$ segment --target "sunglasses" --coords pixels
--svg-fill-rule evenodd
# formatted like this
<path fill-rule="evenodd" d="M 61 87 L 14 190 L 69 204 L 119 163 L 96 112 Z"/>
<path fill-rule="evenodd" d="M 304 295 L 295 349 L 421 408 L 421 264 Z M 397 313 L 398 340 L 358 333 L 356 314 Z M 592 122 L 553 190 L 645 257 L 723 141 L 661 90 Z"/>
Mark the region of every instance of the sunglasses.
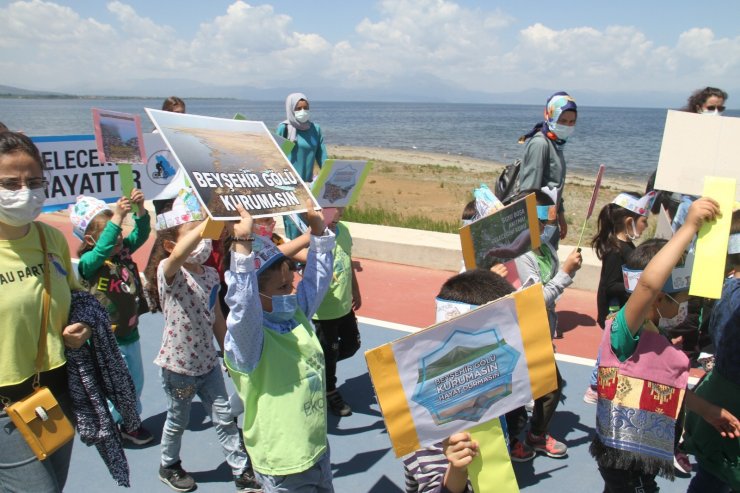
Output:
<path fill-rule="evenodd" d="M 713 111 L 724 112 L 726 108 L 727 107 L 723 106 L 710 105 L 706 107 L 706 110 L 711 111 Z"/>

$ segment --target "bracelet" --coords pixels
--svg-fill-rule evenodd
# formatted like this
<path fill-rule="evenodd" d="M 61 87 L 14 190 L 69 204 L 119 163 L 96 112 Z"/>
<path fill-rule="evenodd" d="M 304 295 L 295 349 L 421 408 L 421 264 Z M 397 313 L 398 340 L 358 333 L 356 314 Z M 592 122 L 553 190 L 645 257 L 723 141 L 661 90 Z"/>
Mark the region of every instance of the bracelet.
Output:
<path fill-rule="evenodd" d="M 240 237 L 232 236 L 228 238 L 230 240 L 236 242 L 250 242 L 254 241 L 255 237 L 251 235 L 247 237 Z"/>

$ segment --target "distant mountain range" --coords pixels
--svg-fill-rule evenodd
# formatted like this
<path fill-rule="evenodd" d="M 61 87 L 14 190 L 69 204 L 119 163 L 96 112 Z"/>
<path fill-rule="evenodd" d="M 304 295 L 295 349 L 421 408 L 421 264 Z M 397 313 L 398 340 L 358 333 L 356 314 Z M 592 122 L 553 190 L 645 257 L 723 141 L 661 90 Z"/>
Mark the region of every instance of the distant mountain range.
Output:
<path fill-rule="evenodd" d="M 0 98 L 147 98 L 160 99 L 173 95 L 187 99 L 198 98 L 218 98 L 263 101 L 282 101 L 290 92 L 303 92 L 313 100 L 336 101 L 430 102 L 482 104 L 543 104 L 551 89 L 532 88 L 513 92 L 489 93 L 456 88 L 436 78 L 426 77 L 404 81 L 396 81 L 396 86 L 403 89 L 370 89 L 364 90 L 340 88 L 317 82 L 297 85 L 293 87 L 255 88 L 236 85 L 218 86 L 187 79 L 139 79 L 108 86 L 86 83 L 73 87 L 58 88 L 54 91 L 25 89 L 0 84 Z M 663 91 L 625 92 L 601 92 L 589 90 L 575 90 L 572 92 L 579 104 L 590 106 L 680 108 L 685 102 L 690 92 L 680 93 Z M 730 95 L 740 93 L 740 89 L 727 89 Z"/>

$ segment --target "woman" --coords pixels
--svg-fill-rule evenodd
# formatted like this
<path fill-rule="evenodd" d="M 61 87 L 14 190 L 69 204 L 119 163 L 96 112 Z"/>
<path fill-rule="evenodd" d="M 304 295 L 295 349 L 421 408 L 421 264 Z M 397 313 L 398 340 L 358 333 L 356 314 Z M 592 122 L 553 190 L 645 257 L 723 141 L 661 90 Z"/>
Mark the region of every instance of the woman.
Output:
<path fill-rule="evenodd" d="M 39 234 L 41 229 L 45 237 L 51 270 L 51 307 L 46 339 L 46 357 L 40 375 L 40 385 L 49 387 L 69 419 L 73 418 L 66 370 L 65 347 L 79 349 L 92 333 L 90 327 L 82 323 L 67 325 L 70 309 L 71 291 L 81 289 L 74 277 L 67 242 L 59 231 L 42 223 L 34 223 L 42 208 L 48 183 L 44 177 L 42 161 L 38 150 L 29 138 L 19 133 L 3 132 L 0 136 L 0 266 L 0 283 L 12 290 L 13 295 L 0 297 L 0 314 L 5 324 L 0 333 L 0 417 L 0 481 L 4 491 L 59 492 L 64 488 L 70 461 L 73 441 L 68 443 L 42 462 L 37 459 L 4 410 L 5 404 L 19 400 L 31 394 L 40 332 L 44 278 L 42 269 L 44 257 Z"/>
<path fill-rule="evenodd" d="M 728 99 L 728 94 L 724 91 L 718 88 L 712 87 L 705 87 L 705 88 L 694 91 L 688 99 L 686 105 L 682 110 L 687 112 L 711 115 L 719 115 L 724 112 L 725 108 L 724 102 Z"/>
<path fill-rule="evenodd" d="M 296 143 L 289 158 L 296 171 L 309 186 L 314 176 L 314 162 L 321 168 L 327 157 L 327 153 L 320 126 L 310 120 L 309 102 L 303 93 L 292 93 L 286 99 L 286 120 L 279 124 L 276 134 Z M 284 218 L 285 230 L 288 238 L 293 239 L 301 234 L 299 230 L 290 219 Z M 302 214 L 302 219 L 305 223 L 305 218 Z"/>
<path fill-rule="evenodd" d="M 548 98 L 544 112 L 545 121 L 536 124 L 530 132 L 520 137 L 519 143 L 526 143 L 519 176 L 518 190 L 527 190 L 547 188 L 557 192 L 556 210 L 557 214 L 557 227 L 550 242 L 557 251 L 559 239 L 564 239 L 567 234 L 567 224 L 565 220 L 563 204 L 563 191 L 566 175 L 566 165 L 563 152 L 564 146 L 574 130 L 577 117 L 577 106 L 575 100 L 565 92 L 560 91 L 555 93 Z"/>

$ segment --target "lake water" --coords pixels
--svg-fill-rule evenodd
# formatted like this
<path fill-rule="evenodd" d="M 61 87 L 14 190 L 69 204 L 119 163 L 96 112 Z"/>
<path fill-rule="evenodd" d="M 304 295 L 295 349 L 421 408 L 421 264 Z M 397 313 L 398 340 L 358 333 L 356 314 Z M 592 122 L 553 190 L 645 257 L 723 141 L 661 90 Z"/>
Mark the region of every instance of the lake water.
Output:
<path fill-rule="evenodd" d="M 336 145 L 380 147 L 460 155 L 507 163 L 522 155 L 523 147 L 516 140 L 542 118 L 543 107 L 538 105 L 505 105 L 420 103 L 336 102 L 314 101 L 311 108 L 312 120 L 320 124 L 327 144 Z M 666 109 L 587 107 L 581 106 L 576 131 L 564 148 L 569 169 L 576 173 L 595 174 L 599 164 L 606 164 L 608 175 L 644 181 L 657 166 L 666 114 Z M 14 130 L 22 130 L 30 136 L 92 134 L 91 108 L 95 107 L 109 110 L 140 114 L 145 132 L 153 128 L 143 107 L 161 108 L 161 99 L 98 99 L 94 100 L 62 99 L 0 99 L 0 120 Z M 273 130 L 284 117 L 284 102 L 205 99 L 186 100 L 188 113 L 230 118 L 238 111 L 251 120 L 263 121 Z M 725 116 L 740 116 L 740 111 L 726 111 Z"/>

